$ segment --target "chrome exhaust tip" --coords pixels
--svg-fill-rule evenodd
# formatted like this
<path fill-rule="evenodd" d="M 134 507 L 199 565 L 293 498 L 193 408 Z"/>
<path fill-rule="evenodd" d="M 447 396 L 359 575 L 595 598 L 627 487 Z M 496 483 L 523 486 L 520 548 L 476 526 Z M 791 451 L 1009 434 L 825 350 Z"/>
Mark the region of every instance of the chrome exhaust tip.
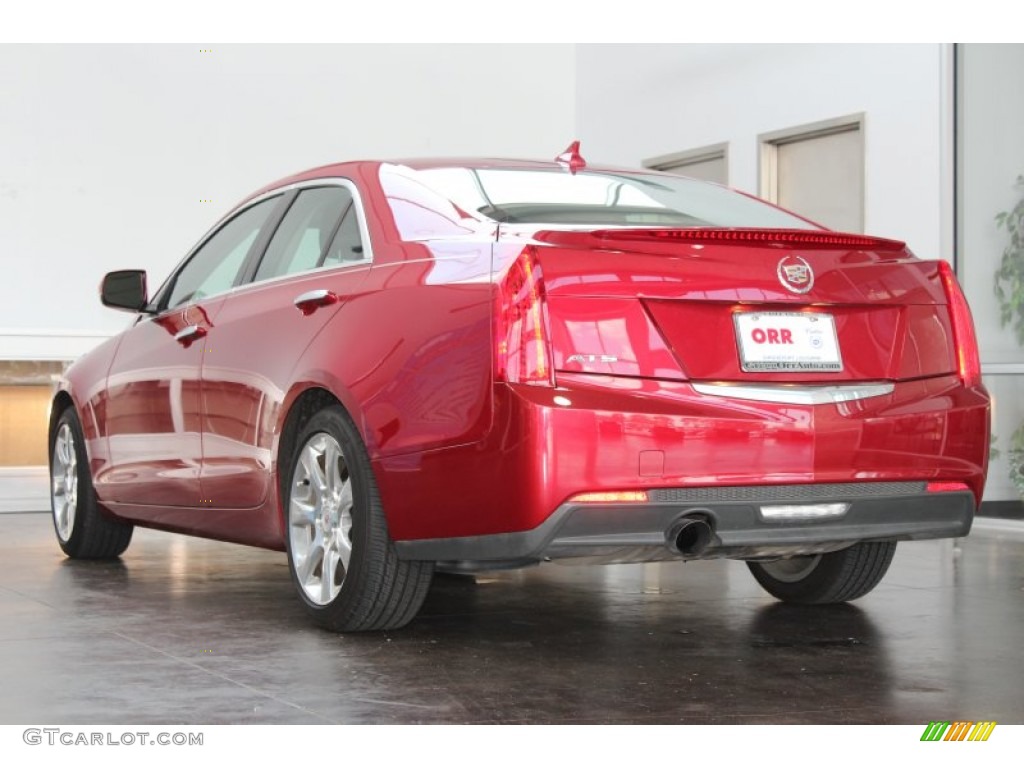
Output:
<path fill-rule="evenodd" d="M 712 542 L 713 530 L 708 517 L 704 515 L 691 513 L 680 518 L 667 530 L 666 537 L 670 550 L 685 557 L 693 557 L 698 556 L 707 550 Z"/>

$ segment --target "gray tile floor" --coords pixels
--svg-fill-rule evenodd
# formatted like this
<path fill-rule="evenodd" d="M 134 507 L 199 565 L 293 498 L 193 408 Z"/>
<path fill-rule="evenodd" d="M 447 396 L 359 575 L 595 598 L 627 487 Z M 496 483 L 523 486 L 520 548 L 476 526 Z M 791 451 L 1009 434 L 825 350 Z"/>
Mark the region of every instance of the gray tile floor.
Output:
<path fill-rule="evenodd" d="M 310 626 L 292 589 L 283 554 L 141 530 L 120 563 L 65 561 L 54 541 L 48 515 L 0 513 L 0 724 L 116 723 L 924 723 L 936 719 L 992 720 L 1024 724 L 1024 525 L 982 521 L 967 540 L 901 544 L 888 577 L 874 592 L 852 605 L 813 609 L 781 605 L 762 593 L 742 564 L 729 562 L 598 567 L 546 566 L 525 571 L 437 579 L 421 616 L 403 631 L 355 636 L 336 636 Z"/>

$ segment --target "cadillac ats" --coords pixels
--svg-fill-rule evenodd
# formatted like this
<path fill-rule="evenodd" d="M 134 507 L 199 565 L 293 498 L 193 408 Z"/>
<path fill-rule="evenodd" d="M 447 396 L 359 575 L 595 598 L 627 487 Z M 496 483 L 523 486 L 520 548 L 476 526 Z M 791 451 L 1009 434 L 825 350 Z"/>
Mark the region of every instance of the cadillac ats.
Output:
<path fill-rule="evenodd" d="M 917 259 L 901 241 L 832 231 L 743 193 L 691 179 L 648 171 L 589 167 L 574 145 L 554 161 L 424 160 L 339 163 L 298 174 L 257 191 L 215 225 L 154 293 L 140 269 L 109 273 L 100 288 L 103 304 L 135 313 L 133 325 L 69 367 L 53 399 L 50 432 L 53 522 L 61 549 L 73 558 L 115 558 L 125 550 L 137 525 L 285 551 L 298 595 L 315 621 L 336 632 L 398 628 L 415 618 L 436 570 L 459 572 L 525 567 L 549 561 L 608 563 L 725 558 L 742 559 L 769 594 L 788 602 L 823 604 L 852 600 L 869 592 L 884 576 L 899 541 L 967 535 L 986 479 L 990 415 L 969 308 L 947 262 Z"/>

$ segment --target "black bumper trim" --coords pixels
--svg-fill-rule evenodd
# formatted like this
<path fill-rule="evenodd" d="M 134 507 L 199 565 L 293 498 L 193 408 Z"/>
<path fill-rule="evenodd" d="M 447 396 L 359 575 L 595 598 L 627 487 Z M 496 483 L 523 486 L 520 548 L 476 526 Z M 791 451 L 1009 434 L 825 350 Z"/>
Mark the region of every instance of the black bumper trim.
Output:
<path fill-rule="evenodd" d="M 690 503 L 734 502 L 746 501 L 771 504 L 792 503 L 822 503 L 830 501 L 846 501 L 863 498 L 898 497 L 925 494 L 926 482 L 880 482 L 873 483 L 794 484 L 790 485 L 654 489 L 648 492 L 649 498 L 655 502 Z"/>
<path fill-rule="evenodd" d="M 653 551 L 624 560 L 681 558 L 667 547 L 666 532 L 686 514 L 698 514 L 708 519 L 713 529 L 712 543 L 703 553 L 688 559 L 751 558 L 832 550 L 865 540 L 913 540 L 967 536 L 974 518 L 974 497 L 970 492 L 924 493 L 925 483 L 860 483 L 845 485 L 846 494 L 841 494 L 842 485 L 765 486 L 712 489 L 662 489 L 650 492 L 647 504 L 563 504 L 538 528 L 521 532 L 439 539 L 396 541 L 396 548 L 401 559 L 504 565 L 524 565 L 550 559 L 607 554 L 612 550 L 644 549 Z M 845 514 L 838 518 L 816 521 L 765 521 L 760 512 L 761 505 L 846 502 L 850 506 Z M 874 486 L 887 486 L 888 494 L 873 494 Z M 793 488 L 800 488 L 799 496 L 792 495 Z"/>

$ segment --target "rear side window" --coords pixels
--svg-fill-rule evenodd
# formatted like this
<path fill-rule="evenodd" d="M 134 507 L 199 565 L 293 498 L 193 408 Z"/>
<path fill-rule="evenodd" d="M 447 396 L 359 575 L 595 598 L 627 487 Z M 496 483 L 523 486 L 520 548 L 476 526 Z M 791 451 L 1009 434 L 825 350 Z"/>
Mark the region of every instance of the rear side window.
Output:
<path fill-rule="evenodd" d="M 460 209 L 472 211 L 489 220 L 499 222 L 594 226 L 719 227 L 818 229 L 815 225 L 771 205 L 721 186 L 679 176 L 609 171 L 580 171 L 574 175 L 564 170 L 451 167 L 420 170 L 401 169 L 403 175 L 412 176 Z"/>
<path fill-rule="evenodd" d="M 306 189 L 299 193 L 286 214 L 270 242 L 255 275 L 256 281 L 305 271 L 323 266 L 328 255 L 328 249 L 344 222 L 350 218 L 355 221 L 353 201 L 349 189 L 340 186 Z"/>
<path fill-rule="evenodd" d="M 339 227 L 327 251 L 322 259 L 321 266 L 335 266 L 347 263 L 360 261 L 364 259 L 364 249 L 355 204 L 349 206 Z"/>

